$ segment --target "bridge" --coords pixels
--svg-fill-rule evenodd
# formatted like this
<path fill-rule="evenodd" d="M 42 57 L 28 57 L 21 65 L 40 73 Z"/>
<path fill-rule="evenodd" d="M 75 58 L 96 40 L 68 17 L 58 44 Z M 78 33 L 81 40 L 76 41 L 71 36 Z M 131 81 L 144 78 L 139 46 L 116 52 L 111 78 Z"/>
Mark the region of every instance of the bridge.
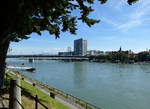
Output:
<path fill-rule="evenodd" d="M 31 62 L 34 60 L 57 60 L 72 61 L 82 61 L 89 60 L 88 57 L 84 56 L 65 56 L 51 55 L 8 55 L 7 58 L 18 58 L 28 60 Z"/>

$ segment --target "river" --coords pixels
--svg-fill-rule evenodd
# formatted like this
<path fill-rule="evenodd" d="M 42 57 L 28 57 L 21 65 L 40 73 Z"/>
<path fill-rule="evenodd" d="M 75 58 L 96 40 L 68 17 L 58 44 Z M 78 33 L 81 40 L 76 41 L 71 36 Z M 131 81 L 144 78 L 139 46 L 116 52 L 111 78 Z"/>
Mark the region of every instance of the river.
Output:
<path fill-rule="evenodd" d="M 26 71 L 22 71 L 20 72 L 27 76 L 54 87 L 64 91 L 75 96 L 91 103 L 95 105 L 104 109 L 149 109 L 150 105 L 150 64 L 140 65 L 136 64 L 118 64 L 106 63 L 84 62 L 68 62 L 49 60 L 35 60 L 34 63 L 29 63 L 28 60 L 12 59 L 7 59 L 7 63 L 10 65 L 17 66 L 28 66 L 35 67 L 36 71 L 32 73 Z M 21 64 L 24 63 L 24 65 Z"/>

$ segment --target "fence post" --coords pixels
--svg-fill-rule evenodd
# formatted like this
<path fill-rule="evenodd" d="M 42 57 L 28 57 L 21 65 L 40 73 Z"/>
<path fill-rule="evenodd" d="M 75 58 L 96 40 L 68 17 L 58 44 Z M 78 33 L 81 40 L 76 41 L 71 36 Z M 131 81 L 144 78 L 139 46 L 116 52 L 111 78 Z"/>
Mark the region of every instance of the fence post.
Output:
<path fill-rule="evenodd" d="M 35 109 L 38 109 L 38 96 L 36 94 L 35 101 Z"/>
<path fill-rule="evenodd" d="M 18 78 L 19 79 L 14 79 L 10 81 L 10 93 L 9 106 L 10 109 L 21 109 L 21 92 L 20 83 L 20 79 Z"/>
<path fill-rule="evenodd" d="M 50 93 L 50 98 L 51 96 L 54 100 L 55 98 L 55 93 L 51 92 Z"/>
<path fill-rule="evenodd" d="M 5 77 L 6 79 L 4 85 L 5 83 L 7 90 L 8 88 L 8 74 L 6 72 Z"/>
<path fill-rule="evenodd" d="M 86 102 L 86 109 L 87 109 L 87 105 L 88 105 Z"/>

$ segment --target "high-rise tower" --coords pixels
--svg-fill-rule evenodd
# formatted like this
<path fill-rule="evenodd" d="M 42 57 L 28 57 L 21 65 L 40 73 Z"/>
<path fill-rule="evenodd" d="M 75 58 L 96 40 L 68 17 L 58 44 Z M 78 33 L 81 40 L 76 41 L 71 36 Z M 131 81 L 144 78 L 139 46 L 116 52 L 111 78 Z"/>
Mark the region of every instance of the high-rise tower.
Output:
<path fill-rule="evenodd" d="M 74 55 L 77 56 L 85 56 L 87 53 L 87 40 L 83 40 L 81 37 L 80 39 L 74 40 Z"/>

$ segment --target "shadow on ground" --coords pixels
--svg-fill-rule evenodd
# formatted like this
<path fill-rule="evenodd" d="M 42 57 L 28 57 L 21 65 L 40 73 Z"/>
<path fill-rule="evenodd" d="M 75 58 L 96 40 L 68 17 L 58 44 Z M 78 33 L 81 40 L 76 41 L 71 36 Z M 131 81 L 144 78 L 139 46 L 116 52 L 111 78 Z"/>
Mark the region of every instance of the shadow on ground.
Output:
<path fill-rule="evenodd" d="M 8 109 L 8 104 L 9 106 L 8 102 L 9 104 L 9 97 L 8 96 L 9 92 L 7 88 L 1 88 L 0 91 L 0 109 Z"/>

